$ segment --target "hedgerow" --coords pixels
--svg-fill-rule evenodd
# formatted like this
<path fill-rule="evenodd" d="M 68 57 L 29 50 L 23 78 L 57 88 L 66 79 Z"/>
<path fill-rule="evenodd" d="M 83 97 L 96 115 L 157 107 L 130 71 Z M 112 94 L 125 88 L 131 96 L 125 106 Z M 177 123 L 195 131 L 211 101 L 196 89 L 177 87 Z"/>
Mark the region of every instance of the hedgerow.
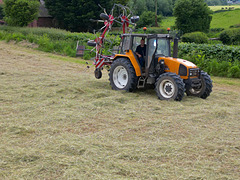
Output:
<path fill-rule="evenodd" d="M 206 34 L 202 32 L 193 32 L 191 33 L 187 33 L 182 36 L 182 42 L 196 43 L 199 44 L 207 43 L 208 42 L 208 38 Z"/>
<path fill-rule="evenodd" d="M 87 46 L 87 41 L 90 40 L 94 40 L 97 36 L 91 33 L 74 33 L 67 31 L 58 29 L 50 28 L 31 28 L 27 27 L 23 28 L 6 26 L 0 26 L 0 40 L 4 40 L 8 41 L 13 40 L 17 42 L 24 40 L 26 40 L 32 43 L 34 43 L 38 45 L 38 49 L 47 52 L 59 53 L 60 54 L 69 56 L 73 57 L 76 56 L 76 49 L 77 43 L 79 40 L 79 44 L 82 45 L 86 46 L 86 49 L 92 49 L 92 47 Z M 114 46 L 118 45 L 120 40 L 119 37 L 115 39 L 115 36 L 109 36 L 108 39 L 113 41 L 113 43 L 112 44 L 107 41 L 105 44 L 105 48 L 111 48 Z M 90 51 L 86 51 L 85 54 L 84 58 L 87 59 L 95 55 L 93 54 L 95 53 L 90 53 Z"/>
<path fill-rule="evenodd" d="M 186 59 L 192 62 L 205 71 L 212 75 L 218 76 L 229 77 L 240 78 L 240 47 L 234 46 L 229 46 L 218 44 L 219 45 L 199 44 L 192 43 L 190 44 L 184 43 L 180 43 L 179 46 L 179 57 Z"/>
<path fill-rule="evenodd" d="M 208 59 L 218 59 L 218 61 L 227 61 L 234 62 L 235 60 L 239 61 L 240 59 L 240 47 L 238 46 L 230 46 L 219 44 L 209 45 L 211 44 L 204 44 L 186 43 L 180 43 L 179 46 L 179 54 L 180 56 L 184 56 L 189 54 L 192 52 L 196 53 L 197 54 L 203 54 Z"/>
<path fill-rule="evenodd" d="M 220 40 L 221 40 L 223 44 L 232 45 L 240 45 L 240 28 L 232 28 L 234 29 L 230 29 L 223 31 L 220 35 Z"/>

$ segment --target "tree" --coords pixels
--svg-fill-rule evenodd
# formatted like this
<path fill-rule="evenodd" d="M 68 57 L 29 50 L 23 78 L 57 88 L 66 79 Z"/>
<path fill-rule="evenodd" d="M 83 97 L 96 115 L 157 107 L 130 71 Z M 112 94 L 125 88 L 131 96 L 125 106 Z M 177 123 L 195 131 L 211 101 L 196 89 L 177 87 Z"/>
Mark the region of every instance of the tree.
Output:
<path fill-rule="evenodd" d="M 184 33 L 188 33 L 196 31 L 206 32 L 209 30 L 212 17 L 211 15 L 211 11 L 207 5 L 204 1 L 205 0 L 178 0 L 175 5 L 174 12 L 174 16 L 176 17 L 176 21 L 175 23 L 176 27 Z"/>
<path fill-rule="evenodd" d="M 158 27 L 157 16 L 157 0 L 155 0 L 155 27 Z"/>
<path fill-rule="evenodd" d="M 129 0 L 128 5 L 129 7 L 135 15 L 139 15 L 139 16 L 145 11 L 147 11 L 147 5 L 145 0 Z M 154 4 L 153 7 L 154 9 Z"/>
<path fill-rule="evenodd" d="M 112 1 L 117 4 L 127 5 L 127 4 L 129 0 L 114 0 L 116 1 Z"/>
<path fill-rule="evenodd" d="M 0 7 L 0 20 L 3 19 L 4 15 L 3 14 L 3 8 L 1 4 Z"/>
<path fill-rule="evenodd" d="M 151 26 L 155 25 L 155 13 L 151 11 L 144 11 L 140 17 L 140 20 L 137 24 L 138 27 Z M 161 22 L 162 18 L 161 15 L 158 15 L 157 18 L 157 22 Z"/>
<path fill-rule="evenodd" d="M 38 0 L 4 0 L 4 12 L 5 16 L 4 19 L 7 23 L 8 25 L 17 26 L 26 26 L 35 19 L 37 18 L 40 4 Z"/>
<path fill-rule="evenodd" d="M 99 19 L 99 15 L 104 11 L 97 5 L 99 4 L 106 9 L 107 12 L 109 13 L 111 9 L 114 2 L 125 2 L 126 0 L 117 1 L 95 0 L 45 0 L 45 4 L 47 9 L 49 10 L 49 14 L 51 15 L 58 20 L 59 26 L 61 28 L 68 30 L 77 32 L 82 31 L 89 31 L 93 29 L 96 25 L 96 23 L 92 23 L 89 19 Z"/>
<path fill-rule="evenodd" d="M 227 0 L 205 0 L 205 1 L 209 6 L 220 5 L 227 5 Z"/>
<path fill-rule="evenodd" d="M 158 0 L 158 14 L 162 14 L 164 16 L 172 16 L 173 10 L 173 4 L 172 0 Z"/>
<path fill-rule="evenodd" d="M 129 0 L 128 6 L 131 8 L 136 15 L 140 15 L 145 11 L 150 11 L 155 12 L 156 3 L 157 1 L 157 14 L 163 15 L 164 16 L 168 16 L 172 15 L 173 11 L 173 1 L 171 0 L 137 0 Z"/>

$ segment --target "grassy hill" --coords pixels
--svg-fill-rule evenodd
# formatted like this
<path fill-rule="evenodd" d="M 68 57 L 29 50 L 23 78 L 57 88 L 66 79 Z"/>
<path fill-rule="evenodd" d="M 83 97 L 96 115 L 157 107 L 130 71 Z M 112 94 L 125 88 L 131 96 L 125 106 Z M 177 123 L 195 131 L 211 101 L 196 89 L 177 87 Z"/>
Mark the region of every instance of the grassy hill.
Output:
<path fill-rule="evenodd" d="M 238 24 L 240 24 L 240 9 L 236 9 L 236 10 L 222 12 L 216 13 L 215 12 L 212 16 L 212 21 L 210 26 L 212 26 L 209 28 L 222 28 L 226 29 L 233 25 Z M 160 25 L 160 27 L 165 29 L 169 27 L 174 26 L 175 18 L 176 17 L 165 17 Z M 216 10 L 220 10 L 222 8 L 220 8 Z M 216 8 L 217 8 L 217 6 L 213 7 Z"/>
<path fill-rule="evenodd" d="M 228 11 L 217 13 L 215 13 L 213 14 L 213 18 L 211 24 L 211 28 L 222 28 L 226 29 L 230 27 L 231 25 L 240 24 L 240 9 L 237 9 L 232 11 Z"/>

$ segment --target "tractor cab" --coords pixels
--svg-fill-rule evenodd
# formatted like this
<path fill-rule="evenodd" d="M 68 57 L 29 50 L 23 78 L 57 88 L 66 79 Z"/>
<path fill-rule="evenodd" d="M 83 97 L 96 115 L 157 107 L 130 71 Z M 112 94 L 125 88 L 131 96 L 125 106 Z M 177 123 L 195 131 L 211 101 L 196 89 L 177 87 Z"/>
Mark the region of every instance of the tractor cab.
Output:
<path fill-rule="evenodd" d="M 141 75 L 144 76 L 148 76 L 149 74 L 153 75 L 154 72 L 155 74 L 155 69 L 158 63 L 158 59 L 161 57 L 171 57 L 171 52 L 170 39 L 171 39 L 168 34 L 149 35 L 145 34 L 123 34 L 122 37 L 122 41 L 120 45 L 121 54 L 128 54 L 130 49 L 133 54 L 134 58 L 136 59 L 139 66 L 140 66 L 139 58 L 136 53 L 137 47 L 140 46 L 140 43 L 143 38 L 145 41 L 146 46 L 146 50 L 144 58 L 145 62 L 144 66 L 141 67 Z"/>

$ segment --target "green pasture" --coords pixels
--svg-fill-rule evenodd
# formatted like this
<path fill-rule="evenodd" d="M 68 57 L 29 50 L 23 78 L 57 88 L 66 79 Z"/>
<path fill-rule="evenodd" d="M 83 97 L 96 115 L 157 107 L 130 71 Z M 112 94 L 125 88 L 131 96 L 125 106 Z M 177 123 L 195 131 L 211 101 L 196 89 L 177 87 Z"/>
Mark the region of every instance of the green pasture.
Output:
<path fill-rule="evenodd" d="M 210 26 L 211 30 L 213 28 L 222 28 L 227 29 L 231 26 L 238 24 L 240 24 L 240 9 L 236 9 L 231 11 L 226 11 L 217 13 L 213 13 L 212 16 L 212 20 Z M 174 26 L 175 22 L 175 17 L 165 17 L 162 21 L 161 25 L 159 26 L 166 29 L 166 28 Z"/>
<path fill-rule="evenodd" d="M 222 28 L 227 29 L 231 26 L 233 25 L 240 24 L 240 9 L 236 9 L 236 10 L 222 12 L 218 13 L 214 13 L 212 16 L 212 18 L 213 16 L 212 21 L 210 25 L 210 28 Z"/>
<path fill-rule="evenodd" d="M 163 29 L 172 28 L 170 27 L 174 26 L 175 22 L 175 17 L 164 17 L 162 21 L 159 26 L 161 26 L 159 27 Z"/>

